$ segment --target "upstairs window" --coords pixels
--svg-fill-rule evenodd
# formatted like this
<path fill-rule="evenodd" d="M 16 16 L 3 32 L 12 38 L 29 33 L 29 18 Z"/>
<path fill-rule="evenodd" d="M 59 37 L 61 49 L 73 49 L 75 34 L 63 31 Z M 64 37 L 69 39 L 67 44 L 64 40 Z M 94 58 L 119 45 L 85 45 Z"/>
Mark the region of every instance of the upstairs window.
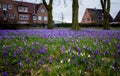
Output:
<path fill-rule="evenodd" d="M 7 10 L 7 4 L 3 4 L 3 10 Z"/>
<path fill-rule="evenodd" d="M 43 7 L 41 10 L 41 13 L 45 13 L 45 9 Z"/>
<path fill-rule="evenodd" d="M 24 7 L 24 11 L 27 12 L 28 12 L 28 8 L 26 7 Z"/>
<path fill-rule="evenodd" d="M 20 6 L 18 6 L 18 11 L 21 12 L 28 12 L 28 7 Z"/>
<path fill-rule="evenodd" d="M 10 18 L 14 18 L 15 17 L 14 13 L 10 13 L 9 16 Z"/>
<path fill-rule="evenodd" d="M 12 4 L 8 5 L 8 9 L 12 9 L 12 5 L 10 5 Z"/>
<path fill-rule="evenodd" d="M 21 6 L 18 6 L 18 11 L 23 9 L 22 8 Z"/>

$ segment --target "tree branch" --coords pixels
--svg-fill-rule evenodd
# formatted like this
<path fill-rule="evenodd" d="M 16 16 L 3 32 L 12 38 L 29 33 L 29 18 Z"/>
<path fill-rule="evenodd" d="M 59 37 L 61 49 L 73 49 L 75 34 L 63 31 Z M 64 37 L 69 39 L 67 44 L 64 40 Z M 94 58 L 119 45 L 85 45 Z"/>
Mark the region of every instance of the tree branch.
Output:
<path fill-rule="evenodd" d="M 104 12 L 105 7 L 104 9 L 104 4 L 103 0 L 100 0 L 101 5 Z"/>
<path fill-rule="evenodd" d="M 110 0 L 108 0 L 107 3 L 107 9 L 109 13 L 110 10 Z"/>
<path fill-rule="evenodd" d="M 45 6 L 48 11 L 48 6 L 46 0 L 42 0 L 44 5 L 45 5 Z"/>

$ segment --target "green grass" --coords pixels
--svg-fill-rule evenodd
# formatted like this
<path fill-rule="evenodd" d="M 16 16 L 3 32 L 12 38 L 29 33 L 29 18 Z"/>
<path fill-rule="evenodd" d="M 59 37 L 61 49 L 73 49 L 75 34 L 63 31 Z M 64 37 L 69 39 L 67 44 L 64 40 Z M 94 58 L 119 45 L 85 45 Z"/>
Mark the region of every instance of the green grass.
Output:
<path fill-rule="evenodd" d="M 66 40 L 65 38 L 55 38 L 57 39 L 51 38 L 42 38 L 36 37 L 32 36 L 34 37 L 24 37 L 24 40 L 22 37 L 10 39 L 2 39 L 0 42 L 0 50 L 3 50 L 3 47 L 5 47 L 6 51 L 9 52 L 4 58 L 0 57 L 0 72 L 4 71 L 4 70 L 8 72 L 11 76 L 15 74 L 17 75 L 24 76 L 119 76 L 120 74 L 120 70 L 116 71 L 114 71 L 114 67 L 112 67 L 112 63 L 115 62 L 116 59 L 120 59 L 120 57 L 118 56 L 113 57 L 112 54 L 115 53 L 116 55 L 118 41 L 116 40 L 118 39 L 112 38 L 109 42 L 105 43 L 104 44 L 104 40 L 100 40 L 91 38 L 83 38 L 85 39 L 79 38 L 74 38 L 72 39 L 70 38 Z M 20 54 L 16 54 L 18 55 L 14 58 L 13 56 L 15 51 L 19 50 L 19 47 L 21 47 L 23 52 L 22 53 L 22 57 L 24 57 L 20 59 Z M 44 54 L 40 53 L 38 54 L 34 53 L 39 50 L 41 47 L 45 47 L 48 52 Z M 94 58 L 91 58 L 91 55 L 92 57 L 94 51 L 95 51 L 98 50 L 99 52 L 99 54 L 94 54 Z M 120 61 L 118 61 L 118 62 L 116 65 L 117 68 L 120 68 Z M 108 54 L 104 56 L 103 54 L 105 51 L 109 51 L 109 54 Z M 30 63 L 26 63 L 25 60 L 27 57 L 30 61 Z M 40 60 L 44 61 L 44 63 L 41 63 L 37 64 L 37 62 Z M 21 68 L 18 64 L 19 61 L 22 62 L 22 66 Z M 10 64 L 10 66 L 6 66 L 6 62 L 7 60 Z M 54 61 L 50 63 L 49 59 L 51 59 Z M 63 47 L 63 52 L 61 52 L 61 48 Z M 33 53 L 30 53 L 31 50 L 34 50 Z M 78 46 L 81 50 L 79 52 L 78 48 Z M 13 70 L 11 69 L 15 68 L 18 70 Z M 45 59 L 41 59 L 44 57 L 45 57 Z M 0 51 L 1 54 L 3 52 L 1 51 Z M 85 59 L 83 62 L 82 59 Z M 37 57 L 34 59 L 32 58 Z M 30 70 L 30 72 L 27 71 Z M 87 48 L 88 46 L 88 50 Z M 39 64 L 39 68 L 38 66 Z"/>

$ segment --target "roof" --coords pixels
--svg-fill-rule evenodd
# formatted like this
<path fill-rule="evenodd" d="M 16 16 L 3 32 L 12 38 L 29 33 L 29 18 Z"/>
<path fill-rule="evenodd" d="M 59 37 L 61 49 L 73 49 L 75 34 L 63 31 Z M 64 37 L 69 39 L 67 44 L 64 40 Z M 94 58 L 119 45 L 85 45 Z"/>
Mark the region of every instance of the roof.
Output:
<path fill-rule="evenodd" d="M 89 11 L 91 18 L 92 16 L 94 20 L 98 19 L 96 20 L 101 19 L 102 19 L 104 14 L 102 9 L 91 8 L 87 8 L 88 12 Z M 112 21 L 113 21 L 113 19 L 111 15 L 109 13 L 109 20 Z"/>
<path fill-rule="evenodd" d="M 114 20 L 116 21 L 120 21 L 120 11 L 119 11 Z"/>

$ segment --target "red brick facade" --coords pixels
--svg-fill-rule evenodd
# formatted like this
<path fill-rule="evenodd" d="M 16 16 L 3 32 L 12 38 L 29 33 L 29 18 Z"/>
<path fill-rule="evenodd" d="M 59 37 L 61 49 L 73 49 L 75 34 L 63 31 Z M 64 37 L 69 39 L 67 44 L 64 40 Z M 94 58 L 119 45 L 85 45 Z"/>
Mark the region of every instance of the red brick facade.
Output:
<path fill-rule="evenodd" d="M 10 23 L 16 23 L 18 20 L 18 14 L 17 9 L 14 4 L 12 0 L 0 0 L 0 22 L 5 22 L 3 21 Z"/>
<path fill-rule="evenodd" d="M 11 22 L 14 23 L 15 22 L 23 24 L 34 24 L 32 23 L 41 24 L 42 23 L 47 24 L 48 22 L 48 17 L 47 19 L 48 16 L 47 11 L 44 5 L 45 4 L 40 3 L 42 4 L 36 4 L 24 2 L 9 0 L 0 0 L 0 17 L 0 21 L 3 22 L 4 21 L 4 17 L 3 16 L 4 12 L 3 7 L 1 7 L 2 6 L 6 4 L 7 6 L 7 10 L 4 11 L 7 12 L 7 15 L 11 14 L 9 13 L 14 13 L 14 16 L 16 17 L 12 18 L 12 19 L 7 16 L 6 18 L 6 22 L 7 20 L 10 24 Z M 12 7 L 13 8 L 9 10 L 8 7 L 11 3 Z M 12 14 L 11 15 L 12 17 Z M 11 21 L 12 20 L 14 21 Z"/>
<path fill-rule="evenodd" d="M 91 8 L 87 8 L 85 11 L 85 12 L 81 21 L 81 23 L 101 23 L 103 20 L 103 14 L 104 16 L 103 11 L 102 9 Z M 109 14 L 109 22 L 112 22 L 113 20 L 112 16 Z"/>
<path fill-rule="evenodd" d="M 81 23 L 89 23 L 94 22 L 92 20 L 89 12 L 88 9 L 86 9 L 82 19 Z"/>

